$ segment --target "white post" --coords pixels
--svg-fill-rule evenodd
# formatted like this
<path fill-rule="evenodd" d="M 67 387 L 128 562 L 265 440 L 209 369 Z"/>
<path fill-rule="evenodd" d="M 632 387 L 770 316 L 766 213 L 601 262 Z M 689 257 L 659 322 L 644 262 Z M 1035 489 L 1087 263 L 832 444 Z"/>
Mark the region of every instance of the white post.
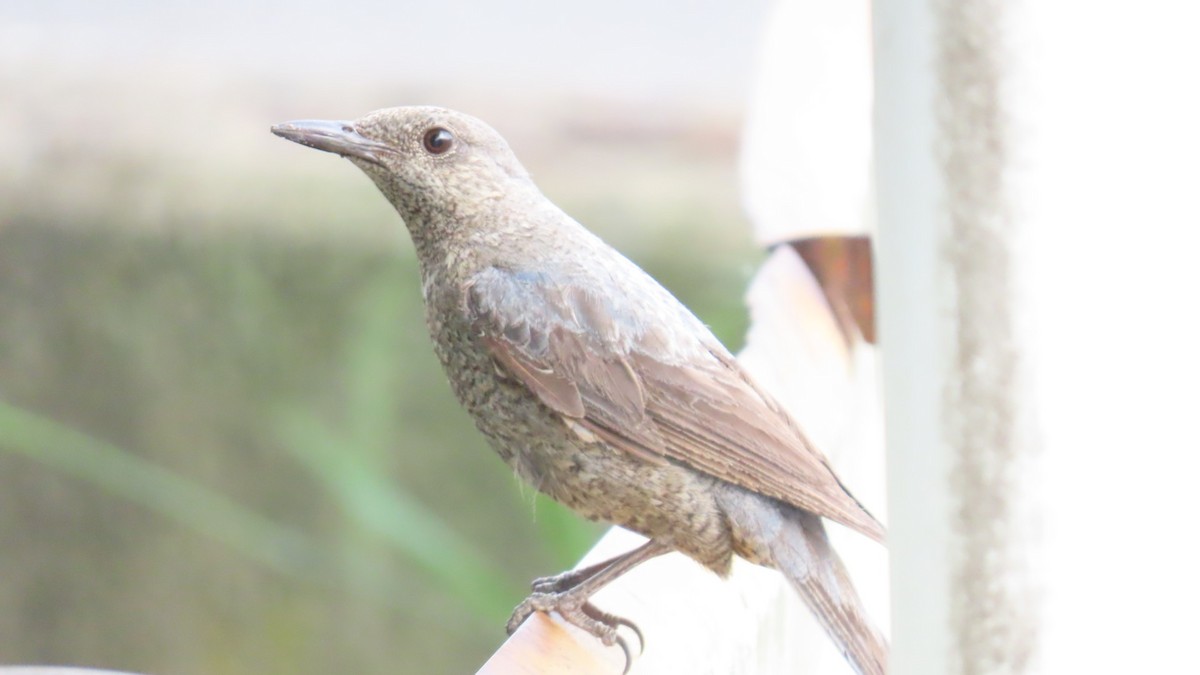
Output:
<path fill-rule="evenodd" d="M 1188 3 L 1119 4 L 958 0 L 931 3 L 875 0 L 875 24 L 881 333 L 886 389 L 893 604 L 893 671 L 896 675 L 958 673 L 1172 672 L 1192 669 L 1200 593 L 1200 547 L 1194 541 L 1200 515 L 1200 437 L 1194 420 L 1200 407 L 1200 282 L 1200 131 L 1199 48 L 1193 34 L 1200 12 Z"/>
<path fill-rule="evenodd" d="M 877 206 L 877 304 L 883 361 L 890 526 L 889 537 L 892 589 L 892 672 L 935 675 L 949 673 L 950 524 L 950 499 L 945 482 L 950 470 L 951 452 L 941 433 L 940 406 L 946 380 L 944 357 L 948 335 L 945 316 L 951 301 L 943 291 L 946 272 L 938 256 L 943 186 L 933 152 L 935 137 L 932 9 L 927 2 L 874 2 Z"/>

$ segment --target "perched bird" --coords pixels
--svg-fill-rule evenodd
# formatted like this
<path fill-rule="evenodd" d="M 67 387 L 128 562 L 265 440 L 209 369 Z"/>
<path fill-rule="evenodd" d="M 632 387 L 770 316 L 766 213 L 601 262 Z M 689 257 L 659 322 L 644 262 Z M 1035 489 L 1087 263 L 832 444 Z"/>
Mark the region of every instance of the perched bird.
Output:
<path fill-rule="evenodd" d="M 402 107 L 375 111 L 355 121 L 296 121 L 273 126 L 275 135 L 347 158 L 368 175 L 403 218 L 418 253 L 428 329 L 454 392 L 498 454 L 534 487 L 586 517 L 615 523 L 649 537 L 645 545 L 599 565 L 538 580 L 507 624 L 510 633 L 534 611 L 554 612 L 604 641 L 628 650 L 616 627 L 633 624 L 595 608 L 588 599 L 597 590 L 641 562 L 676 549 L 722 576 L 729 572 L 733 554 L 783 572 L 858 673 L 885 673 L 887 644 L 869 620 L 826 534 L 822 518 L 829 518 L 882 543 L 884 529 L 843 486 L 820 451 L 810 443 L 788 413 L 760 387 L 696 317 L 644 271 L 596 237 L 543 196 L 500 135 L 475 117 L 436 107 Z"/>

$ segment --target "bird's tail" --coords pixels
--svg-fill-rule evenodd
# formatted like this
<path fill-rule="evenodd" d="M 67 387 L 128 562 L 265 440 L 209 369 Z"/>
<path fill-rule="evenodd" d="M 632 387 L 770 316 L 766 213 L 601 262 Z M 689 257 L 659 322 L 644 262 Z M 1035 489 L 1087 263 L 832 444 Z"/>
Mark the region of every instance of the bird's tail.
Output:
<path fill-rule="evenodd" d="M 756 495 L 762 501 L 758 508 L 734 508 L 732 513 L 736 538 L 748 549 L 744 555 L 754 561 L 775 567 L 787 577 L 842 654 L 860 675 L 885 675 L 887 668 L 888 643 L 869 619 L 840 559 L 832 548 L 820 517 Z M 733 500 L 746 506 L 745 498 Z"/>
<path fill-rule="evenodd" d="M 887 642 L 870 621 L 840 559 L 832 548 L 821 519 L 815 515 L 796 510 L 774 540 L 769 542 L 774 564 L 788 579 L 814 613 L 818 621 L 860 675 L 882 675 L 886 672 L 888 649 Z"/>

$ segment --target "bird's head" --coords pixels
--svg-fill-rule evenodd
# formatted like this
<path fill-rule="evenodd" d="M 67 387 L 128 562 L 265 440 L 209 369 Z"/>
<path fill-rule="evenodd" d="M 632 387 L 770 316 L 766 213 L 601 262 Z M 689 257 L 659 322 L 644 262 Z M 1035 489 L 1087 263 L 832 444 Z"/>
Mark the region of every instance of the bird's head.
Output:
<path fill-rule="evenodd" d="M 301 120 L 272 126 L 272 133 L 294 142 L 348 158 L 369 176 L 399 212 L 411 229 L 423 220 L 462 217 L 510 194 L 532 188 L 530 178 L 501 136 L 482 121 L 455 111 L 437 107 L 418 106 L 381 109 L 353 121 Z"/>

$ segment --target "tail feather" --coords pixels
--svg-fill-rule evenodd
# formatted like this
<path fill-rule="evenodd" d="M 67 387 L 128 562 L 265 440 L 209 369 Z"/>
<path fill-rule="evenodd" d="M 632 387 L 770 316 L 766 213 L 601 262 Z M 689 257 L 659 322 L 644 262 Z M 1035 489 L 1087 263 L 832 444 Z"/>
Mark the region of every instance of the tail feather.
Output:
<path fill-rule="evenodd" d="M 785 525 L 768 545 L 775 565 L 789 580 L 842 653 L 860 675 L 883 675 L 887 669 L 888 646 L 886 640 L 869 619 L 840 559 L 831 547 L 821 518 L 806 512 L 796 511 Z"/>
<path fill-rule="evenodd" d="M 735 550 L 750 561 L 776 568 L 786 576 L 839 650 L 859 675 L 885 675 L 887 668 L 888 646 L 886 640 L 869 619 L 842 562 L 831 546 L 821 518 L 813 514 L 734 487 L 722 496 L 721 502 L 734 529 Z"/>

